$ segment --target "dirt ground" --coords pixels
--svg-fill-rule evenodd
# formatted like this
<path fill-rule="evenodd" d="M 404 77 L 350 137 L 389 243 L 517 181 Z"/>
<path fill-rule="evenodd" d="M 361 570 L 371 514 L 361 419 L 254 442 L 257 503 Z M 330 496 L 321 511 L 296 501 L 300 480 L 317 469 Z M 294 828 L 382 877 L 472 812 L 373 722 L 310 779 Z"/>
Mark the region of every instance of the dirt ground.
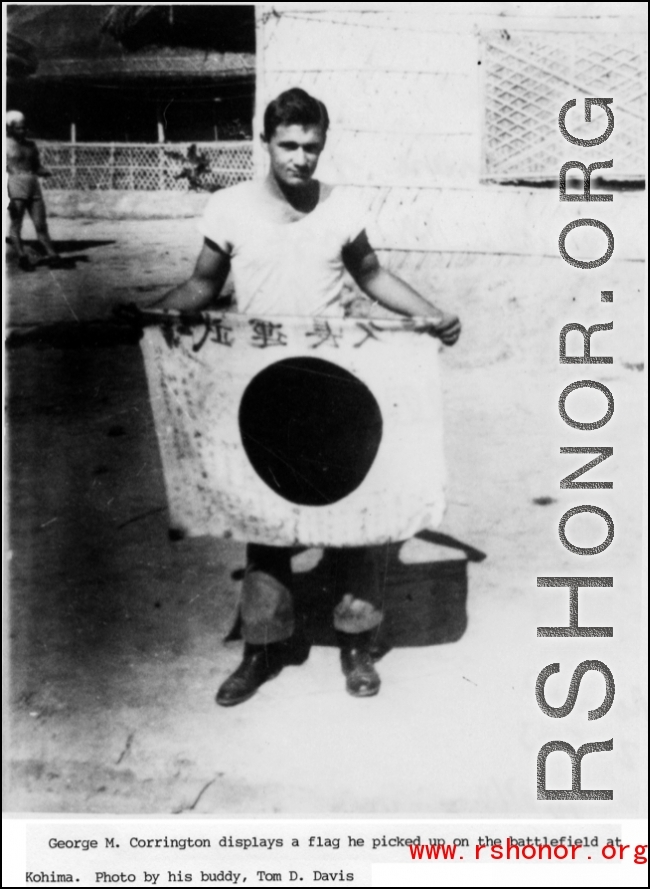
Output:
<path fill-rule="evenodd" d="M 243 565 L 243 545 L 204 538 L 169 542 L 162 472 L 139 347 L 59 348 L 28 346 L 8 350 L 8 460 L 11 695 L 5 809 L 16 812 L 491 815 L 567 815 L 559 803 L 535 812 L 535 761 L 540 745 L 559 736 L 575 745 L 616 736 L 617 796 L 606 815 L 637 813 L 638 709 L 641 699 L 639 598 L 641 588 L 642 438 L 641 265 L 620 261 L 604 284 L 618 293 L 614 306 L 601 305 L 590 292 L 595 286 L 557 259 L 439 256 L 433 266 L 442 301 L 460 313 L 466 327 L 458 345 L 444 354 L 445 435 L 448 460 L 448 510 L 442 530 L 488 554 L 486 561 L 469 566 L 469 625 L 461 640 L 452 644 L 391 650 L 378 665 L 383 685 L 377 698 L 356 700 L 346 694 L 335 648 L 315 646 L 304 666 L 287 668 L 246 704 L 227 710 L 214 705 L 215 690 L 240 658 L 241 642 L 223 642 L 234 618 L 239 584 L 232 574 Z M 25 274 L 8 266 L 8 325 L 20 329 L 63 320 L 105 318 L 121 300 L 145 301 L 188 275 L 200 243 L 191 220 L 117 221 L 54 219 L 51 227 L 68 267 Z M 616 361 L 596 376 L 616 393 L 616 416 L 601 436 L 568 430 L 557 415 L 557 394 L 584 371 L 557 363 L 557 332 L 565 322 L 602 323 L 615 317 Z M 603 692 L 598 678 L 583 683 L 584 699 L 561 727 L 544 717 L 535 704 L 535 677 L 546 664 L 562 660 L 564 683 L 556 685 L 556 707 L 564 700 L 569 673 L 580 659 L 603 656 L 616 676 L 618 702 L 599 725 L 587 724 L 584 708 L 599 706 Z M 566 592 L 537 590 L 536 575 L 614 574 L 618 587 L 581 600 L 581 621 L 615 624 L 615 640 L 537 640 L 536 626 L 568 621 Z M 586 563 L 558 543 L 557 524 L 565 509 L 585 501 L 612 508 L 617 534 L 610 549 Z M 614 480 L 615 492 L 560 491 L 559 480 L 582 463 L 559 453 L 559 445 L 609 445 L 615 442 L 622 455 L 591 475 Z M 583 766 L 584 787 L 607 786 L 615 767 L 605 760 Z M 603 527 L 575 518 L 574 542 L 591 546 Z M 445 548 L 409 542 L 417 558 L 445 559 Z M 558 766 L 548 779 L 566 787 L 569 774 Z"/>

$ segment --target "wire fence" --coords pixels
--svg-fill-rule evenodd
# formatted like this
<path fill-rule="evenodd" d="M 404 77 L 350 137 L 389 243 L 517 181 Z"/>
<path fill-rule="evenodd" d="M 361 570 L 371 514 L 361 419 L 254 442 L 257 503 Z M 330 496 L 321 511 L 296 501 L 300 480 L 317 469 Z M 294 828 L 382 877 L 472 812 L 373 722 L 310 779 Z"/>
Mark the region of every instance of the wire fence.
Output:
<path fill-rule="evenodd" d="M 46 189 L 80 190 L 179 191 L 200 191 L 211 192 L 253 178 L 252 141 L 228 142 L 217 143 L 84 143 L 38 142 L 42 165 L 52 174 L 41 181 Z"/>
<path fill-rule="evenodd" d="M 533 177 L 555 177 L 564 157 L 565 145 L 557 136 L 557 111 L 570 96 L 614 96 L 616 120 L 616 168 L 618 177 L 641 177 L 645 169 L 645 141 L 644 126 L 647 97 L 646 77 L 647 53 L 644 35 L 625 33 L 567 34 L 540 32 L 511 33 L 502 30 L 482 34 L 485 114 L 482 175 L 487 178 L 501 179 Z M 576 138 L 593 137 L 593 128 L 576 114 L 572 126 Z"/>

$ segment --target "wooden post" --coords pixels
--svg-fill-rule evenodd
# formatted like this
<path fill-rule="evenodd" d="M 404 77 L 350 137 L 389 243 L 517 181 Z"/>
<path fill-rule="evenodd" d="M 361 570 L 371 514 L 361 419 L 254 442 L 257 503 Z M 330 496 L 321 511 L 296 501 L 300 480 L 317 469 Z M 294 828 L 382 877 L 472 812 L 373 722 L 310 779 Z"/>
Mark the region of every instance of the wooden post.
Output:
<path fill-rule="evenodd" d="M 160 101 L 156 101 L 157 128 L 157 140 L 159 145 L 158 150 L 158 190 L 161 191 L 165 189 L 164 172 L 164 150 L 162 147 L 165 141 L 165 133 L 164 122 L 162 114 Z"/>

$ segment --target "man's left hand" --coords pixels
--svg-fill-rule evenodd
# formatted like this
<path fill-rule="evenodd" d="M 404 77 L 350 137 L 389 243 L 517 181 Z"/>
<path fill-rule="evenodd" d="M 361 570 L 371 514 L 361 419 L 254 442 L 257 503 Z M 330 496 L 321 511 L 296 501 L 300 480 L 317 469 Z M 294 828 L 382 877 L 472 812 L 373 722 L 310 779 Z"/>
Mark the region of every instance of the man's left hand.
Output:
<path fill-rule="evenodd" d="M 419 328 L 420 330 L 425 331 L 431 335 L 440 339 L 446 346 L 450 346 L 454 345 L 460 336 L 461 328 L 461 323 L 459 318 L 455 315 L 447 313 L 441 313 L 440 320 L 427 322 L 426 325 Z"/>

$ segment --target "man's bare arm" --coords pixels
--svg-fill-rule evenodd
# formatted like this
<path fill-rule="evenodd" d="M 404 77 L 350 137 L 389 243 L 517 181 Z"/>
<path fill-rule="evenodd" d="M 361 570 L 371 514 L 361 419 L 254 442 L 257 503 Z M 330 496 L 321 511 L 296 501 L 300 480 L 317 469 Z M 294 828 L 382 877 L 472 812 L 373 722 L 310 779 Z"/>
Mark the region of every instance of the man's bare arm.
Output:
<path fill-rule="evenodd" d="M 230 257 L 209 240 L 205 238 L 203 247 L 198 258 L 192 275 L 187 281 L 173 289 L 148 307 L 153 308 L 166 308 L 189 312 L 198 311 L 208 306 L 212 300 L 218 297 L 225 282 L 230 268 Z"/>
<path fill-rule="evenodd" d="M 457 316 L 445 312 L 434 305 L 398 277 L 382 267 L 364 231 L 355 240 L 344 252 L 344 264 L 362 290 L 370 297 L 393 311 L 410 316 L 424 316 L 432 319 L 431 332 L 438 337 L 447 345 L 453 345 L 460 335 L 461 325 Z"/>
<path fill-rule="evenodd" d="M 52 176 L 51 172 L 42 166 L 42 163 L 39 150 L 36 144 L 32 142 L 31 144 L 32 148 L 32 159 L 33 171 L 37 176 L 46 178 Z"/>

